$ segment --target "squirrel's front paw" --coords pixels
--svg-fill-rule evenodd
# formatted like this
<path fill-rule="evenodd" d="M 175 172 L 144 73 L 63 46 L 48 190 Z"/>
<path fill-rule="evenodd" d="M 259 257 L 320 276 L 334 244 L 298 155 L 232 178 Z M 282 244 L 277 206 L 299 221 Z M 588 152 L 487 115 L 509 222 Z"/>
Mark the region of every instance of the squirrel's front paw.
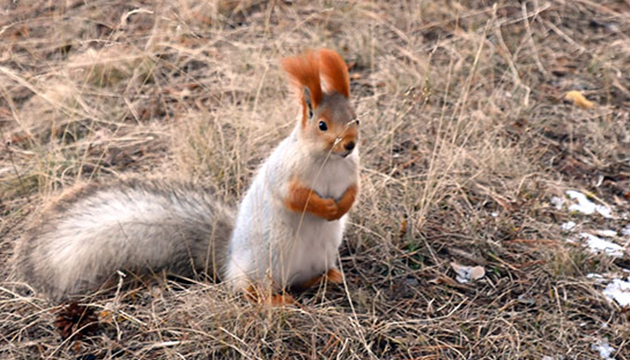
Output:
<path fill-rule="evenodd" d="M 342 218 L 345 214 L 345 213 L 338 205 L 337 207 L 337 211 L 334 216 L 330 219 L 327 220 L 331 221 L 334 220 L 338 220 Z"/>
<path fill-rule="evenodd" d="M 329 221 L 336 220 L 338 219 L 338 208 L 337 204 L 334 199 L 323 199 L 322 204 L 322 205 L 319 210 L 319 215 L 323 218 Z"/>

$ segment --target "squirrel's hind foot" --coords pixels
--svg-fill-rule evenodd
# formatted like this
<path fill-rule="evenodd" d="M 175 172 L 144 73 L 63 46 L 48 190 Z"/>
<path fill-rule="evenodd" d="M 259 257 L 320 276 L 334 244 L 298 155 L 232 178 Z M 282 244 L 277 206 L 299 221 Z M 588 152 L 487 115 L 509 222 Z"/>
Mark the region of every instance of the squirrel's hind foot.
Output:
<path fill-rule="evenodd" d="M 334 268 L 328 270 L 324 277 L 325 280 L 332 283 L 339 284 L 343 283 L 343 275 L 338 269 Z"/>
<path fill-rule="evenodd" d="M 295 299 L 289 293 L 271 294 L 271 295 L 263 290 L 253 285 L 250 285 L 245 292 L 247 299 L 253 302 L 258 303 L 262 303 L 270 305 L 274 307 L 279 306 L 292 305 L 296 303 Z"/>
<path fill-rule="evenodd" d="M 330 283 L 339 284 L 343 282 L 343 274 L 339 270 L 335 268 L 330 268 L 325 274 L 321 275 L 297 285 L 293 286 L 296 290 L 304 291 L 310 288 L 323 282 L 326 283 Z"/>

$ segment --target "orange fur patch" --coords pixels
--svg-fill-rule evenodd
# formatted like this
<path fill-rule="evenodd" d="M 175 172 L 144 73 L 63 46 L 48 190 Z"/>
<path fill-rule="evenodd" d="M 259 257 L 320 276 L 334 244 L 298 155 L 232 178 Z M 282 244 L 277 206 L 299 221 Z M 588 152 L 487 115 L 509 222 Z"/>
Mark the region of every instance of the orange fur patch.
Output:
<path fill-rule="evenodd" d="M 262 303 L 266 303 L 274 307 L 294 304 L 295 302 L 294 298 L 289 294 L 273 294 L 270 296 L 264 294 L 261 289 L 257 289 L 254 285 L 250 285 L 245 292 L 246 298 L 253 302 Z"/>
<path fill-rule="evenodd" d="M 290 182 L 288 195 L 285 199 L 285 206 L 290 210 L 296 212 L 308 212 L 314 215 L 325 219 L 330 220 L 336 215 L 338 211 L 336 203 L 331 199 L 323 199 L 314 191 L 305 187 L 298 181 L 294 179 Z"/>
<path fill-rule="evenodd" d="M 350 84 L 347 66 L 339 54 L 333 50 L 327 49 L 321 49 L 318 53 L 321 67 L 320 71 L 327 85 L 330 89 L 339 93 L 345 97 L 350 98 Z"/>
<path fill-rule="evenodd" d="M 331 283 L 339 284 L 343 282 L 343 275 L 339 270 L 332 268 L 325 274 L 317 276 L 305 282 L 293 287 L 299 291 L 304 291 L 324 281 Z"/>
<path fill-rule="evenodd" d="M 320 79 L 320 65 L 318 59 L 312 51 L 308 51 L 303 54 L 298 56 L 286 58 L 282 60 L 282 67 L 289 75 L 293 84 L 296 88 L 300 99 L 304 102 L 304 87 L 307 87 L 311 92 L 313 107 L 317 108 L 323 97 Z"/>
<path fill-rule="evenodd" d="M 340 218 L 348 212 L 351 208 L 354 203 L 359 190 L 358 184 L 354 184 L 348 188 L 342 197 L 338 202 L 338 210 L 337 217 Z"/>
<path fill-rule="evenodd" d="M 338 284 L 343 282 L 343 277 L 342 273 L 338 270 L 334 268 L 333 268 L 329 270 L 325 276 L 327 280 L 328 281 L 332 283 L 336 283 Z"/>

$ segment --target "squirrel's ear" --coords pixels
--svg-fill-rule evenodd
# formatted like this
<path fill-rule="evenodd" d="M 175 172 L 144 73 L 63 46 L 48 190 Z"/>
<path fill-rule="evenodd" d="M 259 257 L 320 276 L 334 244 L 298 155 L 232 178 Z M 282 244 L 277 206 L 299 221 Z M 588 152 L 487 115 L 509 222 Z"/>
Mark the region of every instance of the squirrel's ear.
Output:
<path fill-rule="evenodd" d="M 311 92 L 308 87 L 304 87 L 303 94 L 303 98 L 305 105 L 305 118 L 308 120 L 312 119 L 314 112 L 313 102 Z"/>
<path fill-rule="evenodd" d="M 304 121 L 310 118 L 309 114 L 312 114 L 319 105 L 323 96 L 320 79 L 320 73 L 319 60 L 312 51 L 308 51 L 303 54 L 295 57 L 290 57 L 283 59 L 282 66 L 289 76 L 292 84 L 298 95 L 303 105 Z"/>
<path fill-rule="evenodd" d="M 318 53 L 320 61 L 321 72 L 327 92 L 335 91 L 349 99 L 350 95 L 350 83 L 347 65 L 337 52 L 329 49 L 323 48 Z"/>

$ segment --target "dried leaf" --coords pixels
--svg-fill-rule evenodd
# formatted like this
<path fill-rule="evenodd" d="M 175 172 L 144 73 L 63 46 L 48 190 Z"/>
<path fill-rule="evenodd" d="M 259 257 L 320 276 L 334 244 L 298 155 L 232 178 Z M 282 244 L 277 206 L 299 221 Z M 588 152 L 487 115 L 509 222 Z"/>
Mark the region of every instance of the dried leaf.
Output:
<path fill-rule="evenodd" d="M 64 340 L 72 336 L 74 340 L 80 340 L 85 336 L 90 336 L 96 333 L 99 329 L 98 319 L 93 309 L 79 304 L 75 301 L 70 303 L 62 308 L 57 314 L 54 324 Z"/>
<path fill-rule="evenodd" d="M 445 276 L 438 276 L 438 277 L 428 281 L 428 283 L 437 285 L 444 284 L 445 284 L 453 286 L 457 283 L 450 278 Z"/>
<path fill-rule="evenodd" d="M 485 269 L 480 266 L 470 267 L 461 265 L 455 262 L 451 262 L 451 266 L 456 273 L 456 280 L 461 283 L 466 283 L 480 279 L 485 276 Z"/>
<path fill-rule="evenodd" d="M 101 322 L 112 322 L 113 320 L 113 314 L 111 311 L 107 310 L 104 310 L 100 312 L 98 316 L 98 320 Z"/>
<path fill-rule="evenodd" d="M 402 221 L 400 226 L 399 237 L 403 239 L 407 232 L 407 217 L 409 217 L 405 214 Z"/>
<path fill-rule="evenodd" d="M 593 102 L 589 101 L 585 98 L 581 92 L 577 91 L 570 91 L 565 95 L 565 99 L 574 103 L 574 105 L 578 106 L 584 109 L 590 109 L 594 107 L 594 106 Z"/>
<path fill-rule="evenodd" d="M 485 270 L 484 268 L 480 266 L 476 266 L 476 267 L 471 268 L 470 273 L 470 279 L 474 281 L 483 278 L 485 275 Z"/>

